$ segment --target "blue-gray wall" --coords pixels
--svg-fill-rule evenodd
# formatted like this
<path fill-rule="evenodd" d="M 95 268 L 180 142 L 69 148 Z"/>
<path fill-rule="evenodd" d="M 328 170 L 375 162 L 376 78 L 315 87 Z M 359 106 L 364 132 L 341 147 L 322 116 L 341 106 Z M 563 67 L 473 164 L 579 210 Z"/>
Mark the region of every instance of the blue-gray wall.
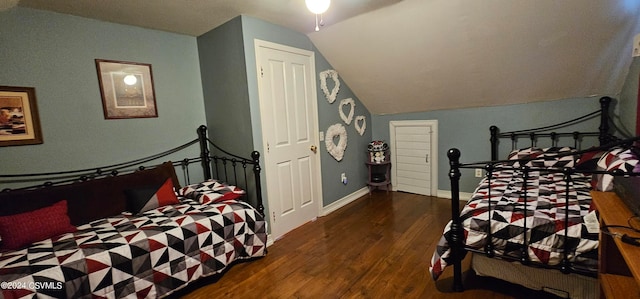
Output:
<path fill-rule="evenodd" d="M 0 13 L 0 85 L 35 87 L 37 96 L 44 141 L 42 145 L 0 147 L 1 173 L 14 173 L 92 167 L 147 155 L 193 139 L 197 125 L 207 123 L 214 139 L 239 141 L 228 145 L 246 149 L 259 148 L 262 143 L 253 39 L 256 38 L 316 52 L 316 72 L 332 68 L 305 35 L 250 17 L 242 16 L 197 39 L 193 37 L 18 7 Z M 342 122 L 337 112 L 339 99 L 351 97 L 356 101 L 356 115 L 367 115 L 367 128 L 365 136 L 358 136 L 352 124 L 348 127 L 349 143 L 343 160 L 337 163 L 324 149 L 324 142 L 320 142 L 321 151 L 324 204 L 329 204 L 365 186 L 366 172 L 364 165 L 366 144 L 373 139 L 389 140 L 388 122 L 392 120 L 435 119 L 439 120 L 439 189 L 448 190 L 446 150 L 453 146 L 462 149 L 463 161 L 482 160 L 489 156 L 487 128 L 494 123 L 503 128 L 515 129 L 546 124 L 597 110 L 597 99 L 569 99 L 530 104 L 437 111 L 394 115 L 371 115 L 352 93 L 343 80 L 338 100 L 330 106 L 318 86 L 319 129 L 324 131 L 332 124 Z M 104 120 L 94 58 L 148 63 L 152 64 L 159 118 L 145 119 Z M 615 109 L 614 121 L 620 130 L 634 133 L 640 65 L 640 58 L 635 58 Z M 477 179 L 463 173 L 462 187 L 465 192 L 472 189 Z M 350 180 L 347 186 L 340 184 L 339 175 L 346 172 Z M 227 107 L 216 107 L 219 102 L 233 107 L 235 115 L 231 118 Z"/>
<path fill-rule="evenodd" d="M 50 171 L 93 167 L 145 156 L 185 143 L 197 137 L 196 130 L 197 126 L 205 123 L 205 117 L 196 41 L 194 37 L 104 22 L 56 13 L 17 7 L 0 13 L 0 85 L 35 87 L 44 143 L 39 145 L 0 147 L 0 172 L 5 173 L 16 173 Z M 111 120 L 104 118 L 95 62 L 96 58 L 146 63 L 152 64 L 153 76 L 158 114 L 157 118 Z"/>
<path fill-rule="evenodd" d="M 582 116 L 600 109 L 599 97 L 562 100 L 524 104 L 449 110 L 442 110 L 419 113 L 412 113 L 388 115 L 373 115 L 373 139 L 389 140 L 389 121 L 400 120 L 438 120 L 439 139 L 438 144 L 438 190 L 450 190 L 450 184 L 448 176 L 449 164 L 446 154 L 449 149 L 454 147 L 460 149 L 462 154 L 461 163 L 490 160 L 489 126 L 496 125 L 503 131 L 509 131 L 539 127 L 562 122 L 572 118 Z M 460 184 L 461 192 L 472 192 L 480 179 L 474 177 L 472 170 L 463 169 Z M 597 131 L 598 119 L 592 119 L 582 125 L 566 128 L 570 131 Z M 501 157 L 506 158 L 511 145 L 509 141 L 502 141 L 500 150 Z M 587 147 L 597 143 L 597 139 L 584 140 L 583 146 Z M 526 147 L 530 145 L 523 142 L 518 147 Z"/>
<path fill-rule="evenodd" d="M 336 102 L 330 105 L 321 90 L 318 73 L 328 69 L 333 69 L 323 56 L 315 47 L 307 36 L 298 32 L 254 18 L 242 15 L 243 35 L 245 46 L 246 69 L 251 109 L 251 117 L 253 126 L 254 144 L 263 144 L 260 124 L 259 99 L 259 93 L 257 81 L 257 71 L 255 55 L 254 39 L 262 40 L 315 52 L 316 66 L 318 111 L 319 127 L 321 131 L 326 131 L 331 124 L 342 123 L 347 127 L 348 143 L 343 160 L 338 162 L 326 152 L 324 141 L 319 142 L 319 151 L 321 155 L 321 168 L 323 200 L 324 207 L 366 186 L 367 170 L 364 166 L 366 146 L 371 139 L 371 131 L 367 130 L 363 137 L 356 133 L 352 122 L 350 126 L 345 125 L 338 114 L 338 107 L 341 99 L 350 97 L 354 99 L 356 107 L 355 115 L 366 115 L 367 121 L 371 118 L 369 112 L 352 92 L 345 82 L 341 81 L 341 86 Z M 343 185 L 340 181 L 340 175 L 343 171 L 349 179 L 348 185 Z"/>
<path fill-rule="evenodd" d="M 322 162 L 322 178 L 324 202 L 327 205 L 366 186 L 368 175 L 368 169 L 365 163 L 368 158 L 367 146 L 372 140 L 372 129 L 371 125 L 372 117 L 367 108 L 362 104 L 339 75 L 340 86 L 338 95 L 334 103 L 330 104 L 321 89 L 319 84 L 317 85 L 318 97 L 319 128 L 326 133 L 327 129 L 334 124 L 339 123 L 346 127 L 348 143 L 342 160 L 338 162 L 327 152 L 324 140 L 320 142 L 320 150 Z M 355 103 L 354 116 L 352 122 L 348 125 L 339 117 L 340 101 L 347 98 L 352 98 Z M 316 73 L 333 68 L 314 46 L 316 53 Z M 354 119 L 358 116 L 365 116 L 365 131 L 362 136 L 356 131 Z M 340 181 L 340 173 L 345 173 L 348 179 L 348 185 L 343 185 Z M 331 79 L 327 79 L 327 86 L 330 92 L 334 84 Z M 343 112 L 347 115 L 348 111 L 344 106 Z"/>
<path fill-rule="evenodd" d="M 224 146 L 233 149 L 249 150 L 254 148 L 264 152 L 260 114 L 259 95 L 254 40 L 258 39 L 315 52 L 317 73 L 332 68 L 329 64 L 313 45 L 306 35 L 247 16 L 240 16 L 198 37 L 205 102 L 207 109 L 207 123 L 212 127 L 227 129 L 225 133 L 210 133 L 213 134 L 232 134 L 222 137 Z M 371 139 L 371 130 L 367 130 L 363 137 L 357 134 L 352 123 L 348 128 L 348 146 L 342 161 L 338 162 L 330 156 L 324 148 L 324 141 L 319 142 L 321 161 L 323 202 L 325 206 L 342 198 L 366 186 L 367 173 L 364 164 L 366 145 Z M 342 122 L 338 113 L 339 100 L 331 106 L 322 94 L 317 81 L 319 128 L 323 132 L 332 124 Z M 342 82 L 338 99 L 353 98 L 356 103 L 355 115 L 365 115 L 370 122 L 370 114 L 344 82 Z M 211 113 L 211 107 L 234 107 L 234 113 Z M 340 184 L 340 175 L 344 171 L 350 180 L 347 185 Z M 253 140 L 251 147 L 247 145 L 246 140 Z M 268 200 L 265 193 L 265 205 Z"/>
<path fill-rule="evenodd" d="M 251 108 L 249 104 L 249 95 L 246 70 L 245 53 L 242 32 L 242 21 L 239 16 L 230 21 L 198 37 L 197 40 L 204 97 L 204 101 L 207 124 L 211 129 L 209 133 L 214 142 L 228 151 L 248 157 L 255 148 L 252 137 Z"/>
<path fill-rule="evenodd" d="M 253 40 L 257 39 L 315 52 L 316 73 L 332 68 L 306 35 L 257 19 L 243 15 L 235 18 L 197 38 L 207 123 L 210 128 L 210 134 L 214 140 L 227 150 L 247 154 L 254 149 L 264 153 L 260 109 L 255 47 Z M 366 186 L 367 170 L 364 166 L 366 146 L 371 139 L 371 129 L 367 129 L 362 137 L 356 132 L 353 123 L 348 128 L 348 144 L 343 160 L 338 162 L 326 152 L 323 140 L 318 142 L 321 164 L 323 203 L 324 207 Z M 319 128 L 323 132 L 333 123 L 343 123 L 338 113 L 339 99 L 331 105 L 325 98 L 317 81 L 317 89 Z M 338 99 L 353 98 L 356 104 L 355 115 L 364 115 L 369 123 L 371 116 L 367 109 L 362 105 L 345 83 L 342 81 Z M 345 173 L 350 180 L 346 186 L 340 182 L 340 173 Z M 263 194 L 263 202 L 268 213 L 268 195 L 266 190 Z M 262 186 L 267 186 L 265 177 L 262 176 Z"/>

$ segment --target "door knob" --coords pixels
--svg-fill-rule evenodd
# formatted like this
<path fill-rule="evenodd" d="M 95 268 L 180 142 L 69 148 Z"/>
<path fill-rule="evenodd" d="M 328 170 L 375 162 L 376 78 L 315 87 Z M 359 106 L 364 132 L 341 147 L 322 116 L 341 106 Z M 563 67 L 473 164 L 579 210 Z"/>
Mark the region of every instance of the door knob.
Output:
<path fill-rule="evenodd" d="M 311 151 L 315 153 L 317 152 L 317 147 L 315 145 L 311 145 L 310 148 Z"/>

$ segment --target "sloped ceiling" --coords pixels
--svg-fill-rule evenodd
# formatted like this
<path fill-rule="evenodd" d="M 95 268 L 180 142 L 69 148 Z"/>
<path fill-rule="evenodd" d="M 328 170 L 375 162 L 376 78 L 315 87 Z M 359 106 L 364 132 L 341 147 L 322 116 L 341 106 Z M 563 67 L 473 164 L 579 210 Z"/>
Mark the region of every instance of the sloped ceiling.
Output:
<path fill-rule="evenodd" d="M 107 21 L 197 36 L 206 32 L 241 14 L 259 18 L 306 34 L 372 114 L 386 114 L 508 104 L 603 95 L 619 94 L 632 58 L 633 37 L 640 32 L 640 0 L 334 0 L 324 16 L 325 26 L 318 32 L 313 32 L 315 16 L 307 10 L 303 0 L 112 0 L 106 1 L 84 0 L 20 0 L 18 6 L 48 10 Z M 17 0 L 0 0 L 0 9 L 14 6 Z"/>
<path fill-rule="evenodd" d="M 394 5 L 346 20 L 309 35 L 312 40 L 372 113 L 381 114 L 479 106 L 486 106 L 581 97 L 593 95 L 614 95 L 620 92 L 631 59 L 633 37 L 640 32 L 640 1 L 568 0 L 492 0 L 486 1 L 464 0 L 404 0 Z"/>

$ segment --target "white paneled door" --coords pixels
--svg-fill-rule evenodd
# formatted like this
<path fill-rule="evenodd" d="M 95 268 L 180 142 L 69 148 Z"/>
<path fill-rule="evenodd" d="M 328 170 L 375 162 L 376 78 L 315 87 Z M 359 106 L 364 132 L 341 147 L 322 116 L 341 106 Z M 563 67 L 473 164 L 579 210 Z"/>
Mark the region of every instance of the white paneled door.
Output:
<path fill-rule="evenodd" d="M 271 227 L 271 239 L 278 239 L 291 230 L 317 217 L 321 208 L 320 167 L 318 148 L 318 128 L 314 52 L 258 40 L 255 40 L 261 118 L 264 147 L 265 172 L 267 185 L 268 209 Z"/>
<path fill-rule="evenodd" d="M 414 120 L 410 121 L 390 121 L 390 145 L 392 165 L 392 185 L 394 191 L 402 191 L 432 196 L 437 194 L 437 120 Z"/>

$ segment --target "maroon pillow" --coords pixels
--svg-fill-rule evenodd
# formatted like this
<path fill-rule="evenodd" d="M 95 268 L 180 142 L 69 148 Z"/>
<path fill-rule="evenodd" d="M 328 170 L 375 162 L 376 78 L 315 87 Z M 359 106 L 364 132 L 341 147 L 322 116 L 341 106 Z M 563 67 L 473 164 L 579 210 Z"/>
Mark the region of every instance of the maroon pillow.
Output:
<path fill-rule="evenodd" d="M 71 224 L 70 219 L 67 214 L 67 200 L 62 200 L 50 206 L 24 213 L 0 217 L 0 236 L 2 240 L 0 248 L 10 250 L 19 249 L 33 243 L 60 235 L 66 233 L 75 232 L 76 228 Z"/>
<path fill-rule="evenodd" d="M 596 167 L 599 160 L 605 152 L 603 151 L 592 150 L 582 154 L 576 163 L 575 168 L 578 170 L 591 171 L 600 170 Z"/>

